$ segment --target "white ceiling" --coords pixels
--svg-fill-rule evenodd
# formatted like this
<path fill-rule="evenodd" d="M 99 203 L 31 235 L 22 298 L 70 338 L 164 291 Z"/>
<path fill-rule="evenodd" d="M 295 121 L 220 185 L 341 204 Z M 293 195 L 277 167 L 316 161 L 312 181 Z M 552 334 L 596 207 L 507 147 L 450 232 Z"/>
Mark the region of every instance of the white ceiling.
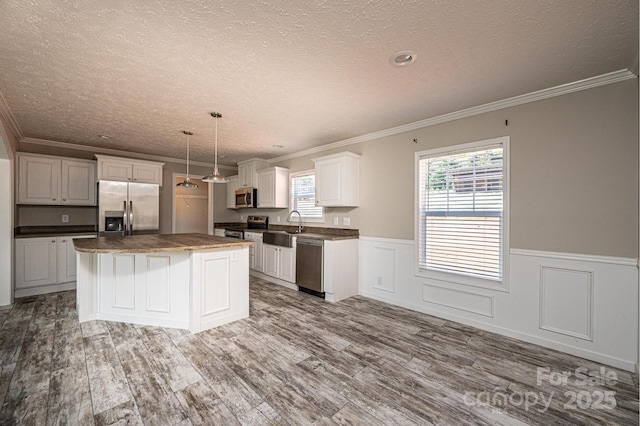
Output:
<path fill-rule="evenodd" d="M 22 137 L 33 138 L 179 158 L 185 158 L 184 128 L 193 132 L 191 159 L 213 163 L 214 120 L 208 112 L 220 111 L 219 149 L 225 165 L 252 157 L 271 158 L 622 69 L 638 70 L 638 0 L 476 1 L 467 0 L 427 1 L 314 0 L 310 1 L 164 0 L 1 0 L 0 5 L 0 91 Z M 389 65 L 389 57 L 399 50 L 413 50 L 418 55 L 415 64 L 401 68 Z"/>

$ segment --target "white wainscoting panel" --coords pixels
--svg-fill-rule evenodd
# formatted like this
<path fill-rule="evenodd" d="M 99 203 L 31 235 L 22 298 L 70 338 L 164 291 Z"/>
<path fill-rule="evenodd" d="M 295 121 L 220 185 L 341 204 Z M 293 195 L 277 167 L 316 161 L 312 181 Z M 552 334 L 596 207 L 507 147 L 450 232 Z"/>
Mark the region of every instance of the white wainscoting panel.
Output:
<path fill-rule="evenodd" d="M 171 279 L 170 275 L 171 269 L 171 256 L 167 255 L 147 255 L 146 260 L 146 311 L 168 313 L 171 311 L 170 307 L 171 299 L 170 295 L 171 285 Z"/>
<path fill-rule="evenodd" d="M 493 317 L 494 305 L 494 297 L 456 289 L 451 289 L 449 284 L 443 283 L 443 285 L 432 283 L 423 285 L 423 301 L 472 313 L 489 317 Z"/>
<path fill-rule="evenodd" d="M 593 275 L 592 271 L 562 269 L 542 265 L 540 273 L 540 328 L 546 330 L 571 336 L 590 341 L 593 341 Z"/>
<path fill-rule="evenodd" d="M 382 290 L 393 293 L 395 292 L 396 266 L 396 251 L 394 247 L 386 247 L 378 245 L 373 248 L 374 254 L 374 280 L 373 287 Z"/>
<path fill-rule="evenodd" d="M 414 241 L 360 236 L 360 294 L 364 296 L 519 339 L 631 371 L 637 371 L 638 355 L 638 274 L 637 259 L 512 249 L 510 253 L 509 291 L 505 292 L 429 279 L 416 276 Z M 394 282 L 392 293 L 384 283 Z M 379 286 L 377 276 L 385 277 Z"/>

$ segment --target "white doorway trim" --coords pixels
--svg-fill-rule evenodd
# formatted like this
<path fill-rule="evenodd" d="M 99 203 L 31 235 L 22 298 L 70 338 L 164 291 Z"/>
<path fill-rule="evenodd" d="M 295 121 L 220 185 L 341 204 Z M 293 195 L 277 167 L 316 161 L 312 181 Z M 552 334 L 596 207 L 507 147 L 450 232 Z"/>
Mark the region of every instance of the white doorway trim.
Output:
<path fill-rule="evenodd" d="M 208 205 L 207 220 L 207 231 L 209 235 L 213 235 L 214 231 L 213 220 L 213 211 L 214 213 L 213 204 L 214 203 L 213 196 L 213 188 L 211 183 L 208 183 L 208 189 L 207 194 L 208 200 L 207 207 Z M 175 173 L 175 171 L 172 175 L 172 225 L 171 232 L 174 233 L 176 232 L 176 188 L 175 183 L 177 178 L 182 178 L 186 177 L 184 173 Z M 189 177 L 197 179 L 201 179 L 205 176 L 191 176 Z"/>
<path fill-rule="evenodd" d="M 9 142 L 8 130 L 5 130 L 4 123 L 0 119 L 0 179 L 5 182 L 0 189 L 0 306 L 11 305 L 14 299 L 14 249 L 13 231 L 15 226 L 14 207 L 14 164 L 15 156 Z"/>

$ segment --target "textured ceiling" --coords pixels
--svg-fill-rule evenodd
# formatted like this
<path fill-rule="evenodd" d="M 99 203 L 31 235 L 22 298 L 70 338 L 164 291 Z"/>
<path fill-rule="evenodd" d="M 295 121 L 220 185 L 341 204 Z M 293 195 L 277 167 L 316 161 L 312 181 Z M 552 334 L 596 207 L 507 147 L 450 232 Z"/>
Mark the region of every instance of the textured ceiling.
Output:
<path fill-rule="evenodd" d="M 219 121 L 219 149 L 225 165 L 251 157 L 274 157 L 526 93 L 622 69 L 636 69 L 638 58 L 638 0 L 479 1 L 463 0 L 431 1 L 371 0 L 314 1 L 106 0 L 1 0 L 0 5 L 0 91 L 23 136 L 177 158 L 185 158 L 184 128 L 193 132 L 191 159 L 212 163 L 214 119 L 207 114 L 217 110 L 224 115 Z M 413 50 L 418 56 L 414 64 L 401 68 L 389 65 L 389 57 L 399 50 Z"/>

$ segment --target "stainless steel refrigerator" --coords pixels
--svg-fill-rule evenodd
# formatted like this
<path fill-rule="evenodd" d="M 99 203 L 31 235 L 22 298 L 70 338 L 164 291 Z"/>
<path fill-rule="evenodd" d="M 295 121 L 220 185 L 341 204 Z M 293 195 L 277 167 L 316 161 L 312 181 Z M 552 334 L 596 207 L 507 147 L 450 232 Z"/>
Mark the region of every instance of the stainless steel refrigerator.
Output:
<path fill-rule="evenodd" d="M 159 232 L 159 186 L 155 184 L 150 184 L 104 181 L 99 181 L 98 186 L 98 220 L 100 236 L 119 235 L 154 234 Z"/>

